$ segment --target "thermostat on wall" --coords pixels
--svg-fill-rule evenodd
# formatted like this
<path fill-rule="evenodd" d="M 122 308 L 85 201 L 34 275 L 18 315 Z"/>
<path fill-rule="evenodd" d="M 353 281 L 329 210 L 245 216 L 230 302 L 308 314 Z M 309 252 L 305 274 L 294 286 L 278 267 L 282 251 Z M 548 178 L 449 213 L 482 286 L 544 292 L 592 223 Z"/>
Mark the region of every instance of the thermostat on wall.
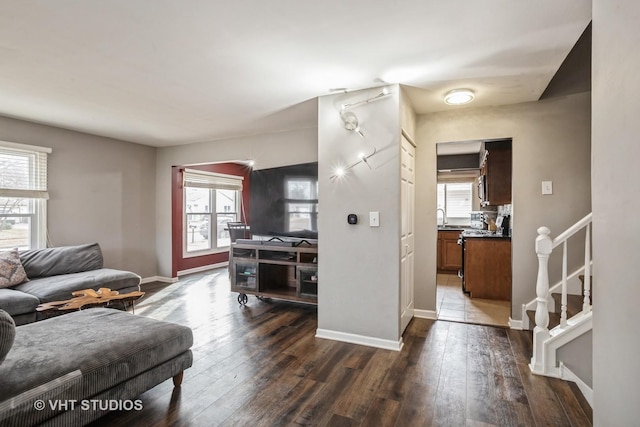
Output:
<path fill-rule="evenodd" d="M 349 224 L 357 224 L 358 220 L 358 218 L 356 214 L 349 214 L 347 218 Z"/>

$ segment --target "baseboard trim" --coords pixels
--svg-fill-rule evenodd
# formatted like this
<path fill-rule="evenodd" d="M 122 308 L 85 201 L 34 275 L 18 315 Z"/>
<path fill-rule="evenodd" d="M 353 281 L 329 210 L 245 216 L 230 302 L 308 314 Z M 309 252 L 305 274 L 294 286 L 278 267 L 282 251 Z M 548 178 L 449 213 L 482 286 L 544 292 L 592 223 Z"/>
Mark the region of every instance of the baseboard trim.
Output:
<path fill-rule="evenodd" d="M 560 374 L 562 379 L 576 383 L 576 384 L 591 407 L 593 408 L 593 390 L 564 364 L 563 362 L 560 362 Z"/>
<path fill-rule="evenodd" d="M 404 345 L 402 338 L 397 341 L 388 340 L 372 337 L 323 329 L 317 329 L 315 337 L 319 338 L 361 345 L 395 351 L 401 351 Z"/>
<path fill-rule="evenodd" d="M 433 310 L 427 310 L 415 309 L 414 312 L 414 317 L 425 319 L 437 320 L 438 319 L 437 312 Z"/>
<path fill-rule="evenodd" d="M 509 326 L 511 329 L 520 330 L 524 330 L 523 321 L 521 320 L 515 320 L 510 317 L 509 318 L 509 323 L 508 321 Z"/>
<path fill-rule="evenodd" d="M 172 278 L 161 276 L 150 276 L 152 277 L 143 278 L 140 283 L 143 284 L 154 282 L 174 283 L 178 281 L 179 280 L 176 276 L 176 278 Z"/>
<path fill-rule="evenodd" d="M 178 277 L 190 274 L 202 272 L 223 267 L 227 267 L 229 263 L 227 262 L 220 262 L 222 263 L 210 264 L 205 266 L 197 267 L 185 270 L 178 271 L 177 274 Z"/>

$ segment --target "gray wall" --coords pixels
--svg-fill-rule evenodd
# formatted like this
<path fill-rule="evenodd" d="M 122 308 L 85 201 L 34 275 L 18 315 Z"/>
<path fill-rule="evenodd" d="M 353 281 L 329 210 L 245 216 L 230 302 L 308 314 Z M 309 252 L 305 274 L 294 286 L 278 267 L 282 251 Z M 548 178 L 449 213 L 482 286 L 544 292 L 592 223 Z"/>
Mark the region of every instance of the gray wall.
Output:
<path fill-rule="evenodd" d="M 157 203 L 155 212 L 157 225 L 157 238 L 156 253 L 158 261 L 158 275 L 170 278 L 172 261 L 171 214 L 171 166 L 205 163 L 252 160 L 256 162 L 254 168 L 259 169 L 317 161 L 317 128 L 286 132 L 245 137 L 226 140 L 207 142 L 169 147 L 158 148 L 157 153 L 155 177 L 156 181 L 155 191 Z"/>
<path fill-rule="evenodd" d="M 557 360 L 562 362 L 567 367 L 592 389 L 593 386 L 593 354 L 592 350 L 593 342 L 592 331 L 589 331 L 562 347 L 558 349 Z"/>
<path fill-rule="evenodd" d="M 541 101 L 501 107 L 459 109 L 446 112 L 418 116 L 416 137 L 418 145 L 417 153 L 416 246 L 416 281 L 419 287 L 416 291 L 416 308 L 435 311 L 436 285 L 436 143 L 445 142 L 513 137 L 513 234 L 512 245 L 513 269 L 512 319 L 521 320 L 521 305 L 534 299 L 537 270 L 537 259 L 533 249 L 537 228 L 543 225 L 548 226 L 554 237 L 591 211 L 590 184 L 590 93 L 585 93 Z M 577 240 L 574 249 L 570 248 L 570 267 L 577 267 L 584 258 L 583 241 Z M 551 283 L 560 279 L 560 255 L 556 254 L 550 263 Z M 544 179 L 553 181 L 554 195 L 541 196 L 541 183 Z"/>
<path fill-rule="evenodd" d="M 638 187 L 640 180 L 640 145 L 638 141 L 640 133 L 639 105 L 640 82 L 637 77 L 637 71 L 640 67 L 640 55 L 637 48 L 640 43 L 640 32 L 636 29 L 640 18 L 640 3 L 634 0 L 593 0 L 593 187 L 594 295 L 593 356 L 594 426 L 625 426 L 638 425 L 640 418 L 640 399 L 638 395 L 638 380 L 640 376 L 640 341 L 635 321 L 638 311 L 638 286 L 640 275 L 640 223 L 637 218 L 640 207 Z"/>
<path fill-rule="evenodd" d="M 156 228 L 154 208 L 155 204 L 155 148 L 131 143 L 8 118 L 0 116 L 0 140 L 49 147 L 53 150 L 48 162 L 48 178 L 50 198 L 48 202 L 48 233 L 51 246 L 56 246 L 98 242 L 103 250 L 106 266 L 134 271 L 144 277 L 155 276 L 157 267 L 154 253 Z"/>
<path fill-rule="evenodd" d="M 357 115 L 366 138 L 345 130 L 339 116 L 340 104 L 352 103 L 375 95 L 376 90 L 362 91 L 319 98 L 318 149 L 319 173 L 319 271 L 321 283 L 318 298 L 318 328 L 324 330 L 398 342 L 399 337 L 400 187 L 400 116 L 399 93 L 396 85 L 391 96 L 350 109 Z M 330 180 L 337 165 L 349 165 L 356 160 L 359 152 L 370 153 L 372 144 L 379 151 L 369 159 L 370 169 L 364 164 L 357 165 L 342 179 Z M 372 210 L 380 212 L 380 228 L 369 228 L 369 214 Z M 348 213 L 356 213 L 360 219 L 357 225 L 346 224 Z"/>

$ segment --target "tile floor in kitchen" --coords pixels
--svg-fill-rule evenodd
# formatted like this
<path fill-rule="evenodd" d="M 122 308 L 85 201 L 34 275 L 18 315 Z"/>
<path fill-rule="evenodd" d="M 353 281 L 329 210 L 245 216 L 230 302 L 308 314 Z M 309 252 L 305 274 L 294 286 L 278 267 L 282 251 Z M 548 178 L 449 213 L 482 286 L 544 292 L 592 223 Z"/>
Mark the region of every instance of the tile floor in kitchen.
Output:
<path fill-rule="evenodd" d="M 487 325 L 502 326 L 508 327 L 510 312 L 510 301 L 505 301 L 471 298 L 466 294 L 462 292 L 462 287 L 461 280 L 457 275 L 441 274 L 437 274 L 437 301 L 438 319 L 452 321 Z"/>

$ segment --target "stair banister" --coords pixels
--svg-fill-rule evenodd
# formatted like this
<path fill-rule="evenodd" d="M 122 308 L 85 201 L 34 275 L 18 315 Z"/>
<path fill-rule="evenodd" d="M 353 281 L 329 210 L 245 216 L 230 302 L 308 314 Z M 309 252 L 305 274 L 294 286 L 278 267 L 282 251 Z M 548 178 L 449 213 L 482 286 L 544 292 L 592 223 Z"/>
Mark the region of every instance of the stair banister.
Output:
<path fill-rule="evenodd" d="M 550 239 L 550 230 L 546 227 L 541 227 L 537 230 L 538 234 L 535 243 L 535 248 L 539 263 L 536 285 L 536 294 L 535 327 L 533 331 L 533 354 L 531 359 L 530 368 L 533 373 L 545 375 L 557 376 L 555 362 L 555 353 L 547 353 L 546 344 L 558 339 L 564 333 L 573 329 L 580 333 L 586 322 L 590 322 L 591 300 L 591 232 L 592 214 L 590 213 L 554 239 Z M 583 317 L 576 321 L 568 321 L 567 316 L 568 285 L 567 264 L 568 253 L 567 240 L 584 228 L 586 232 L 585 243 L 584 288 L 582 313 Z M 560 327 L 549 330 L 549 316 L 548 303 L 550 294 L 548 265 L 549 257 L 553 250 L 562 244 L 562 285 Z"/>
<path fill-rule="evenodd" d="M 536 284 L 536 300 L 537 304 L 535 314 L 535 319 L 536 325 L 533 332 L 533 354 L 530 366 L 531 370 L 535 373 L 541 373 L 544 369 L 544 347 L 541 345 L 550 335 L 548 328 L 549 320 L 548 303 L 549 287 L 548 262 L 550 253 L 551 255 L 553 242 L 549 236 L 550 232 L 549 228 L 541 226 L 538 230 L 538 236 L 535 242 L 535 248 L 539 262 L 537 279 Z"/>
<path fill-rule="evenodd" d="M 577 222 L 569 228 L 555 238 L 553 240 L 553 244 L 552 248 L 555 248 L 567 240 L 582 229 L 591 223 L 592 219 L 592 213 L 589 213 L 583 218 Z"/>

